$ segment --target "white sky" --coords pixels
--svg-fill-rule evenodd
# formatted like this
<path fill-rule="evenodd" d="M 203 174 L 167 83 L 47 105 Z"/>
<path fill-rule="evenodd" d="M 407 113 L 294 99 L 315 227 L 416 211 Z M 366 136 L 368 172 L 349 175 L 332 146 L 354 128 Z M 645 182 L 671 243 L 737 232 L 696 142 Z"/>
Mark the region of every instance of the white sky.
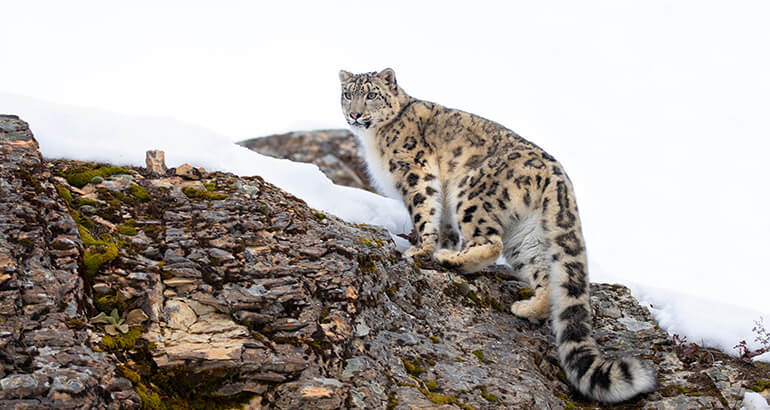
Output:
<path fill-rule="evenodd" d="M 770 220 L 766 157 L 770 152 L 770 1 L 594 1 L 467 2 L 387 1 L 368 6 L 355 1 L 259 2 L 133 1 L 122 5 L 101 1 L 3 1 L 0 29 L 0 91 L 68 105 L 94 107 L 123 114 L 160 116 L 205 127 L 233 140 L 297 129 L 344 127 L 339 105 L 337 70 L 370 71 L 393 66 L 401 85 L 412 95 L 482 115 L 506 125 L 549 151 L 563 162 L 575 184 L 595 279 L 642 283 L 726 301 L 770 313 Z"/>

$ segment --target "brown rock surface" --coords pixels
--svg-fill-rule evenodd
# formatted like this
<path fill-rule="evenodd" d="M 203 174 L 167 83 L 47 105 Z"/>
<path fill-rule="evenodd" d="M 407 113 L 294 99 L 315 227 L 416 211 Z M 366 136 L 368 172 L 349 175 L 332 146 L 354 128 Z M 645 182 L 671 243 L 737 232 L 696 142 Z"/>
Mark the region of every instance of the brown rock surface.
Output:
<path fill-rule="evenodd" d="M 164 174 L 168 171 L 167 167 L 165 163 L 165 155 L 164 151 L 160 150 L 147 150 L 146 153 L 146 157 L 145 161 L 147 170 L 150 174 L 159 176 Z"/>
<path fill-rule="evenodd" d="M 0 408 L 112 408 L 139 406 L 139 399 L 130 382 L 117 371 L 114 359 L 88 345 L 90 331 L 82 326 L 87 320 L 85 312 L 90 304 L 80 271 L 80 263 L 83 247 L 76 224 L 54 186 L 48 164 L 42 160 L 35 140 L 26 124 L 14 116 L 0 116 Z"/>
<path fill-rule="evenodd" d="M 146 408 L 266 405 L 272 408 L 566 408 L 599 406 L 580 397 L 564 382 L 548 325 L 533 325 L 506 312 L 505 307 L 526 293 L 503 266 L 468 277 L 405 262 L 382 228 L 350 224 L 307 207 L 304 202 L 255 177 L 238 177 L 220 172 L 204 173 L 195 182 L 176 177 L 157 179 L 144 169 L 129 169 L 75 189 L 64 178 L 102 166 L 74 161 L 42 161 L 25 123 L 13 118 L 0 117 L 2 214 L 0 245 L 1 339 L 0 406 L 51 407 L 60 396 L 86 407 L 139 407 L 139 397 Z M 609 356 L 628 352 L 646 357 L 658 366 L 660 391 L 618 407 L 660 409 L 740 407 L 743 391 L 760 379 L 770 379 L 768 371 L 709 349 L 675 345 L 622 285 L 592 285 L 595 334 Z M 105 324 L 85 322 L 102 310 L 108 316 L 115 308 L 115 325 L 127 324 L 126 333 L 108 336 Z"/>

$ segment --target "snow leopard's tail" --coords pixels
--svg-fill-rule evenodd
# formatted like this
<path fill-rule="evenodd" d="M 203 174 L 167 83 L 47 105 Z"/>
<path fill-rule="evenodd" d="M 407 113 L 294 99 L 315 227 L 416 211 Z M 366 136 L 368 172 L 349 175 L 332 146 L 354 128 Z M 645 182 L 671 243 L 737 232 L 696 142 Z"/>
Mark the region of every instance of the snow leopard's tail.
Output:
<path fill-rule="evenodd" d="M 550 288 L 552 325 L 558 347 L 559 357 L 567 378 L 583 395 L 605 403 L 617 403 L 631 398 L 639 394 L 651 392 L 657 389 L 656 372 L 649 364 L 634 357 L 623 357 L 612 360 L 603 358 L 592 335 L 591 307 L 589 300 L 589 283 L 587 275 L 587 261 L 580 223 L 570 181 L 563 175 L 556 175 L 544 193 L 544 212 L 548 214 L 546 235 L 551 245 L 551 257 Z"/>

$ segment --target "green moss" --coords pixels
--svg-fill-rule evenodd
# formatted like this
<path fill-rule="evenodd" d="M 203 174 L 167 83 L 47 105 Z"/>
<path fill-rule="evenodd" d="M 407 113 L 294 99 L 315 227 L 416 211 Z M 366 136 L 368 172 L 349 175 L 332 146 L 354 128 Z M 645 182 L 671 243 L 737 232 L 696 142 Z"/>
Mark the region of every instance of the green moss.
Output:
<path fill-rule="evenodd" d="M 85 327 L 85 323 L 82 319 L 78 318 L 71 318 L 66 320 L 66 324 L 68 328 L 73 329 L 78 329 L 76 330 L 82 329 Z"/>
<path fill-rule="evenodd" d="M 214 182 L 208 182 L 210 183 L 205 183 L 204 186 L 205 187 L 207 191 L 211 192 L 215 191 L 216 187 L 216 183 Z"/>
<path fill-rule="evenodd" d="M 77 225 L 81 225 L 82 226 L 89 230 L 94 229 L 95 225 L 91 219 L 84 215 L 78 210 L 71 210 L 70 213 Z"/>
<path fill-rule="evenodd" d="M 375 258 L 362 255 L 359 255 L 358 259 L 359 267 L 362 273 L 371 273 L 375 271 L 377 266 Z"/>
<path fill-rule="evenodd" d="M 682 395 L 691 396 L 701 396 L 702 393 L 684 386 L 680 385 L 668 385 L 660 389 L 661 394 L 665 397 L 669 397 Z"/>
<path fill-rule="evenodd" d="M 114 336 L 108 335 L 103 336 L 101 345 L 104 350 L 114 352 L 129 350 L 134 349 L 144 330 L 144 326 L 132 326 L 127 334 L 119 334 Z"/>
<path fill-rule="evenodd" d="M 141 379 L 139 374 L 133 370 L 124 365 L 119 363 L 116 367 L 121 372 L 122 376 L 128 379 L 135 385 L 141 382 Z"/>
<path fill-rule="evenodd" d="M 576 408 L 574 403 L 568 399 L 568 395 L 567 394 L 563 394 L 559 397 L 563 402 L 565 406 L 565 410 L 573 410 Z"/>
<path fill-rule="evenodd" d="M 362 244 L 371 248 L 380 248 L 384 245 L 384 241 L 381 240 L 377 238 L 373 238 L 359 237 L 358 240 Z"/>
<path fill-rule="evenodd" d="M 97 244 L 98 241 L 95 240 L 90 233 L 84 226 L 80 225 L 79 224 L 78 229 L 81 240 L 84 244 L 86 247 L 91 246 Z"/>
<path fill-rule="evenodd" d="M 389 394 L 388 398 L 387 409 L 390 410 L 394 409 L 398 404 L 397 394 L 393 392 Z"/>
<path fill-rule="evenodd" d="M 219 200 L 227 198 L 229 195 L 225 193 L 221 193 L 211 192 L 204 190 L 200 190 L 190 187 L 186 187 L 181 190 L 187 197 L 193 200 Z"/>
<path fill-rule="evenodd" d="M 60 196 L 65 202 L 68 206 L 71 206 L 73 198 L 70 192 L 65 186 L 61 185 L 56 185 L 57 192 L 58 192 Z"/>
<path fill-rule="evenodd" d="M 435 336 L 429 336 L 429 340 L 430 339 L 432 343 L 437 344 L 439 344 L 441 342 L 439 338 Z"/>
<path fill-rule="evenodd" d="M 458 403 L 459 407 L 463 410 L 476 410 L 473 406 L 466 404 Z"/>
<path fill-rule="evenodd" d="M 143 202 L 147 202 L 152 199 L 150 195 L 147 190 L 139 185 L 135 184 L 131 184 L 127 189 L 130 195 L 139 200 Z"/>
<path fill-rule="evenodd" d="M 481 304 L 481 300 L 477 294 L 473 291 L 469 291 L 466 295 L 466 297 L 467 297 L 477 304 Z"/>
<path fill-rule="evenodd" d="M 492 363 L 492 361 L 484 358 L 484 354 L 482 350 L 474 350 L 476 351 L 472 351 L 472 354 L 476 356 L 480 362 L 487 364 Z"/>
<path fill-rule="evenodd" d="M 118 248 L 116 244 L 111 242 L 102 242 L 101 243 L 97 242 L 94 246 L 88 248 L 83 255 L 83 262 L 85 266 L 87 274 L 91 277 L 95 276 L 101 266 L 115 259 L 118 255 Z"/>
<path fill-rule="evenodd" d="M 751 390 L 758 393 L 763 391 L 766 389 L 770 388 L 770 379 L 766 380 L 761 380 L 761 379 L 749 387 Z"/>
<path fill-rule="evenodd" d="M 163 402 L 157 392 L 150 390 L 143 384 L 140 383 L 135 386 L 135 390 L 139 396 L 141 401 L 141 410 L 164 410 L 168 408 Z"/>
<path fill-rule="evenodd" d="M 487 390 L 485 386 L 481 386 L 480 388 L 482 397 L 491 402 L 497 402 L 498 398 L 494 395 L 487 392 Z"/>
<path fill-rule="evenodd" d="M 146 225 L 140 228 L 148 236 L 154 239 L 157 239 L 158 235 L 166 230 L 165 229 L 164 227 L 160 225 Z"/>
<path fill-rule="evenodd" d="M 418 390 L 423 393 L 428 400 L 435 404 L 442 405 L 449 404 L 453 404 L 458 405 L 458 401 L 456 397 L 448 396 L 443 394 L 431 392 L 426 388 L 417 386 Z"/>
<path fill-rule="evenodd" d="M 436 392 L 434 391 L 438 390 L 438 386 L 436 381 L 429 381 L 425 383 L 425 387 L 431 392 Z"/>
<path fill-rule="evenodd" d="M 433 393 L 428 391 L 425 395 L 428 400 L 436 404 L 442 405 L 447 404 L 457 404 L 457 398 L 449 396 L 438 393 Z"/>
<path fill-rule="evenodd" d="M 138 233 L 136 228 L 132 226 L 124 225 L 125 226 L 120 226 L 117 228 L 118 232 L 124 235 L 133 236 L 138 234 L 136 233 Z"/>
<path fill-rule="evenodd" d="M 100 177 L 105 178 L 112 175 L 121 174 L 130 174 L 130 170 L 125 168 L 108 166 L 106 167 L 100 167 L 95 169 L 87 167 L 79 167 L 69 171 L 64 176 L 70 185 L 81 188 L 90 182 L 95 177 Z"/>
<path fill-rule="evenodd" d="M 315 211 L 314 214 L 315 217 L 320 221 L 324 220 L 326 217 L 326 215 L 325 214 L 321 212 Z"/>
<path fill-rule="evenodd" d="M 506 307 L 501 303 L 497 300 L 493 298 L 490 298 L 489 301 L 491 306 L 496 310 L 500 312 L 506 312 Z"/>
<path fill-rule="evenodd" d="M 99 205 L 100 204 L 96 201 L 90 199 L 84 198 L 80 198 L 75 201 L 76 207 L 81 207 L 86 205 L 95 207 Z"/>
<path fill-rule="evenodd" d="M 420 374 L 425 373 L 425 370 L 415 363 L 407 359 L 402 359 L 402 361 L 407 373 L 416 377 L 419 377 Z"/>
<path fill-rule="evenodd" d="M 534 291 L 530 288 L 526 287 L 519 288 L 518 295 L 520 299 L 521 300 L 528 299 L 534 295 Z"/>
<path fill-rule="evenodd" d="M 94 300 L 94 304 L 97 309 L 102 312 L 108 313 L 115 309 L 121 311 L 123 306 L 122 302 L 117 294 L 115 295 L 109 295 L 98 298 Z"/>

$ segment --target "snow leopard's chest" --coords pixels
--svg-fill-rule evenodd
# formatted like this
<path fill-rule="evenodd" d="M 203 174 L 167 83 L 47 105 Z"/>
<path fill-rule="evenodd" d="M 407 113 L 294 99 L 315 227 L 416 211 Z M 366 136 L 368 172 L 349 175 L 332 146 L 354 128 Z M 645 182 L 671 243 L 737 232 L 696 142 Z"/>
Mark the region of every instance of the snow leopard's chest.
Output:
<path fill-rule="evenodd" d="M 395 186 L 395 181 L 393 175 L 389 170 L 389 166 L 387 162 L 379 153 L 379 149 L 376 142 L 374 132 L 370 130 L 360 129 L 353 129 L 352 131 L 359 141 L 360 145 L 360 153 L 365 160 L 368 172 L 378 190 L 385 196 L 396 199 L 401 199 L 401 196 Z"/>

